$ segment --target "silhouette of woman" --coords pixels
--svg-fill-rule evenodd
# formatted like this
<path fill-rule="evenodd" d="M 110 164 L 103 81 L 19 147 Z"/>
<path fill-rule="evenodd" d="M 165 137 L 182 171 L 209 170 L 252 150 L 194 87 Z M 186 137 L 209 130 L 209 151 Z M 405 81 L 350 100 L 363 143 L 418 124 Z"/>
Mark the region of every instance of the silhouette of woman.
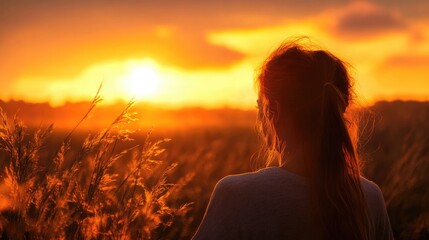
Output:
<path fill-rule="evenodd" d="M 265 150 L 266 167 L 256 172 L 230 176 L 224 178 L 218 182 L 213 192 L 203 220 L 193 239 L 339 239 L 343 240 L 394 239 L 381 191 L 376 184 L 362 177 L 360 171 L 360 165 L 355 151 L 354 142 L 349 132 L 350 122 L 346 120 L 347 111 L 352 99 L 351 80 L 344 63 L 328 51 L 308 49 L 296 41 L 283 44 L 269 56 L 263 65 L 256 81 L 258 88 L 258 120 Z M 272 166 L 276 159 L 278 163 L 277 167 Z"/>

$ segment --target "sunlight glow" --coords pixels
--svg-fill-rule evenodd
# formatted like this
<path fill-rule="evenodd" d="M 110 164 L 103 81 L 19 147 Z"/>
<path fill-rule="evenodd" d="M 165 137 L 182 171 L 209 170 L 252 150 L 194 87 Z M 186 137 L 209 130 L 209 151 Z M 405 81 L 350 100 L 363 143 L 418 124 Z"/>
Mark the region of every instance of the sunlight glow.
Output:
<path fill-rule="evenodd" d="M 154 96 L 158 92 L 159 86 L 159 75 L 157 70 L 152 66 L 143 66 L 134 68 L 124 79 L 126 90 L 130 95 L 130 96 L 138 99 L 150 97 Z"/>

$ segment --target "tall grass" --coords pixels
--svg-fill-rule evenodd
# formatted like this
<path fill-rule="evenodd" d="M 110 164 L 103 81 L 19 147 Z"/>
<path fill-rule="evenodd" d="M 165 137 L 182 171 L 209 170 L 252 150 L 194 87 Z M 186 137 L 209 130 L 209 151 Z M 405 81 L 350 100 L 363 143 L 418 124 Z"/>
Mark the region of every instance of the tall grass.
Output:
<path fill-rule="evenodd" d="M 163 162 L 164 150 L 163 145 L 168 139 L 152 142 L 149 134 L 140 145 L 119 149 L 120 144 L 125 142 L 132 143 L 136 142 L 131 138 L 132 131 L 126 128 L 127 123 L 136 120 L 130 109 L 134 102 L 130 102 L 109 127 L 97 134 L 87 136 L 79 149 L 71 149 L 71 138 L 77 128 L 90 114 L 101 99 L 98 92 L 86 114 L 73 130 L 61 141 L 57 148 L 49 148 L 44 145 L 53 130 L 53 125 L 30 132 L 17 116 L 10 119 L 0 108 L 0 149 L 6 154 L 0 187 L 1 200 L 0 207 L 0 222 L 1 238 L 22 239 L 56 239 L 60 238 L 77 239 L 107 238 L 112 239 L 157 239 L 165 237 L 165 231 L 177 216 L 183 216 L 189 209 L 190 204 L 176 205 L 173 200 L 180 199 L 179 191 L 191 177 L 187 175 L 174 184 L 167 179 L 176 167 L 175 163 L 167 165 Z M 119 164 L 128 166 L 124 168 L 115 168 Z"/>
<path fill-rule="evenodd" d="M 393 230 L 396 239 L 404 239 L 408 240 L 419 239 L 429 239 L 429 132 L 429 126 L 427 122 L 429 115 L 429 102 L 404 102 L 398 101 L 389 103 L 381 102 L 366 110 L 377 114 L 374 123 L 373 129 L 362 149 L 366 154 L 365 171 L 367 177 L 377 183 L 382 190 Z"/>
<path fill-rule="evenodd" d="M 250 124 L 239 126 L 189 128 L 165 132 L 157 130 L 149 134 L 134 133 L 127 129 L 127 124 L 135 118 L 130 109 L 131 104 L 104 130 L 88 136 L 85 132 L 73 130 L 69 133 L 52 132 L 52 127 L 34 130 L 26 129 L 17 117 L 8 118 L 2 112 L 0 131 L 0 143 L 3 150 L 0 154 L 0 193 L 0 230 L 2 238 L 20 239 L 24 238 L 49 239 L 65 238 L 74 239 L 83 238 L 87 239 L 94 238 L 189 239 L 195 231 L 202 218 L 216 181 L 227 175 L 251 171 L 249 160 L 259 147 L 256 131 Z M 365 176 L 377 183 L 383 191 L 396 239 L 428 239 L 429 233 L 429 174 L 429 126 L 427 122 L 429 115 L 429 104 L 395 103 L 375 105 L 373 110 L 381 116 L 374 121 L 371 133 L 361 140 L 361 149 L 365 160 Z M 87 115 L 91 115 L 91 110 L 99 100 L 95 99 Z M 171 137 L 175 141 L 168 141 L 165 136 Z M 190 208 L 188 202 L 194 202 Z"/>
<path fill-rule="evenodd" d="M 429 163 L 429 136 L 420 137 L 415 134 L 411 134 L 405 140 L 401 150 L 402 154 L 392 165 L 387 178 L 389 179 L 383 187 L 385 199 L 387 205 L 389 209 L 390 218 L 392 225 L 397 227 L 396 234 L 402 239 L 425 239 L 429 238 Z"/>

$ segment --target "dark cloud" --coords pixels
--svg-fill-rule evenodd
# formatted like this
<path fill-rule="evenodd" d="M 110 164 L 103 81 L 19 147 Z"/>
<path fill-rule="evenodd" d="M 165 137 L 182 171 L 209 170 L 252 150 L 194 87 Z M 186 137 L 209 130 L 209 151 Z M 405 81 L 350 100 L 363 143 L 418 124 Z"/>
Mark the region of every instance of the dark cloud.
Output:
<path fill-rule="evenodd" d="M 373 5 L 366 4 L 364 5 L 354 5 L 357 6 L 346 9 L 344 13 L 340 16 L 334 29 L 337 34 L 348 37 L 365 37 L 377 35 L 392 31 L 404 29 L 408 26 L 406 23 L 397 12 L 388 9 Z"/>
<path fill-rule="evenodd" d="M 401 14 L 406 18 L 414 19 L 425 18 L 427 19 L 429 16 L 429 1 L 425 0 L 373 0 L 374 3 L 384 7 L 397 9 L 400 10 Z"/>

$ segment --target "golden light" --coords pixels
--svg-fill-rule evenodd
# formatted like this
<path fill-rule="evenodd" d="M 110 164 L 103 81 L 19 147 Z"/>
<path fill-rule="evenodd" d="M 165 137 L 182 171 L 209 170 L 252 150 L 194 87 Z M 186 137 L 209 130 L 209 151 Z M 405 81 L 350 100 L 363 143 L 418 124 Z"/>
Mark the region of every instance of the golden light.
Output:
<path fill-rule="evenodd" d="M 150 97 L 155 95 L 159 88 L 159 75 L 157 70 L 152 66 L 141 66 L 133 69 L 128 76 L 124 79 L 126 87 L 126 91 L 133 97 L 138 99 Z"/>

